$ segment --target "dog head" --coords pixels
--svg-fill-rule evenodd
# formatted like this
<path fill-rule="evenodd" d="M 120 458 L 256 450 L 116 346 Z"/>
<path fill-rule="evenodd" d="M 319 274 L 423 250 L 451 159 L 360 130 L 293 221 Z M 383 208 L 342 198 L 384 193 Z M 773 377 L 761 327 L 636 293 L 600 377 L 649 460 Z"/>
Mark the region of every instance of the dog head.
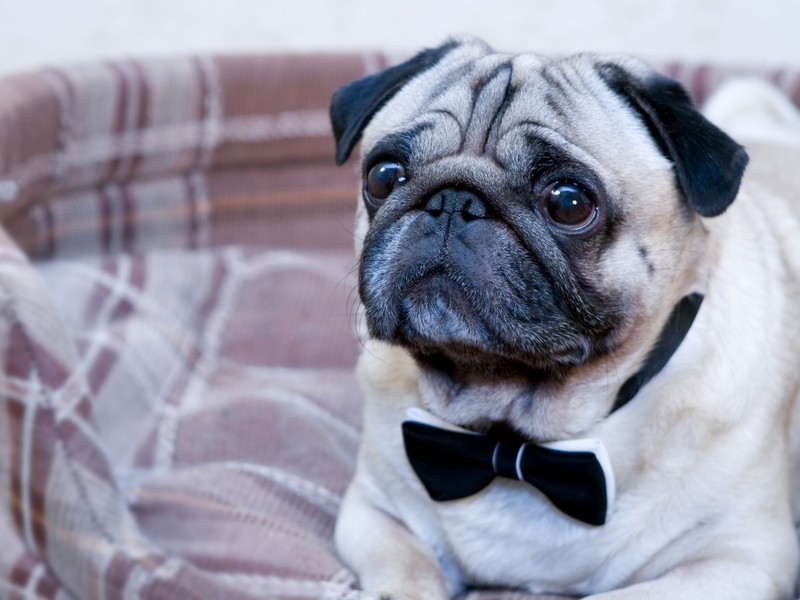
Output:
<path fill-rule="evenodd" d="M 560 60 L 495 52 L 478 40 L 454 40 L 388 69 L 344 86 L 332 97 L 331 114 L 340 165 L 361 140 L 362 195 L 358 212 L 359 290 L 370 337 L 407 350 L 420 368 L 420 389 L 428 407 L 449 420 L 478 428 L 501 421 L 532 439 L 560 438 L 586 427 L 607 413 L 618 388 L 649 352 L 672 308 L 690 289 L 703 287 L 705 232 L 701 218 L 721 215 L 735 198 L 747 160 L 744 150 L 697 111 L 682 86 L 632 59 L 579 55 Z"/>

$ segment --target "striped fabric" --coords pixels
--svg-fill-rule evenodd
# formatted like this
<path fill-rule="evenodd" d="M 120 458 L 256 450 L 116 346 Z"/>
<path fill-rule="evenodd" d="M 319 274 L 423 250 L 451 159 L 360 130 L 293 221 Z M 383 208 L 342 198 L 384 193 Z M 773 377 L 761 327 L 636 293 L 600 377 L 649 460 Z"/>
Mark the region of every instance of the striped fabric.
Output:
<path fill-rule="evenodd" d="M 337 85 L 386 65 L 385 55 L 354 55 L 197 57 L 109 63 L 41 71 L 0 82 L 0 392 L 0 598 L 151 599 L 348 598 L 358 584 L 337 558 L 330 539 L 336 512 L 353 468 L 360 427 L 360 398 L 351 372 L 359 348 L 352 330 L 356 305 L 351 213 L 357 184 L 353 167 L 335 169 L 327 116 L 328 98 Z M 735 70 L 681 65 L 664 65 L 702 98 Z M 800 73 L 765 73 L 800 101 Z M 498 591 L 473 591 L 467 597 L 483 600 L 510 600 L 524 595 Z"/>

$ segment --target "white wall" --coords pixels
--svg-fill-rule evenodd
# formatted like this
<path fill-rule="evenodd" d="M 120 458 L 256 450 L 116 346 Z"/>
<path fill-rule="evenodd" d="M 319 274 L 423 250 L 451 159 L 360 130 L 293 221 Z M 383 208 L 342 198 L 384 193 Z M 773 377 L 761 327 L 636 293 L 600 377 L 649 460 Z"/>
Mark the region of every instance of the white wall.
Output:
<path fill-rule="evenodd" d="M 406 52 L 438 43 L 451 33 L 473 33 L 485 38 L 498 49 L 529 50 L 553 53 L 588 50 L 631 52 L 647 58 L 682 58 L 751 65 L 800 65 L 800 0 L 303 0 L 0 0 L 0 74 L 48 64 L 91 60 L 97 58 L 204 52 L 341 50 L 375 48 Z"/>

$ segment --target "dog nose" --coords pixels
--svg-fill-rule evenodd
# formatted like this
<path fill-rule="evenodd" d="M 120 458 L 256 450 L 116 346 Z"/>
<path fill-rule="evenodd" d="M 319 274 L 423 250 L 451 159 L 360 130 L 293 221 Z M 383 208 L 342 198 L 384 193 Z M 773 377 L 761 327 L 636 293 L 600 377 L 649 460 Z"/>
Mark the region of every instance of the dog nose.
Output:
<path fill-rule="evenodd" d="M 490 211 L 485 201 L 476 193 L 468 189 L 456 188 L 445 188 L 432 195 L 424 205 L 423 210 L 437 218 L 443 214 L 452 215 L 460 215 L 464 221 L 487 218 Z"/>

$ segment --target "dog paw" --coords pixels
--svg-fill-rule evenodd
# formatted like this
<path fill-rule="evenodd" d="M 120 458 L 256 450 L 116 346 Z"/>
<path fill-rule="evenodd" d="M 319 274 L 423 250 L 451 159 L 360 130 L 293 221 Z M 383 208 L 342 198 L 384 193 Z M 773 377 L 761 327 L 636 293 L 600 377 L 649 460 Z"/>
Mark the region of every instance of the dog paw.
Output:
<path fill-rule="evenodd" d="M 364 591 L 356 590 L 352 590 L 339 597 L 338 600 L 405 600 L 395 594 L 384 592 Z"/>
<path fill-rule="evenodd" d="M 411 592 L 399 591 L 367 591 L 353 590 L 336 599 L 339 600 L 447 600 L 448 596 L 444 596 L 435 591 L 426 591 L 418 590 Z"/>

